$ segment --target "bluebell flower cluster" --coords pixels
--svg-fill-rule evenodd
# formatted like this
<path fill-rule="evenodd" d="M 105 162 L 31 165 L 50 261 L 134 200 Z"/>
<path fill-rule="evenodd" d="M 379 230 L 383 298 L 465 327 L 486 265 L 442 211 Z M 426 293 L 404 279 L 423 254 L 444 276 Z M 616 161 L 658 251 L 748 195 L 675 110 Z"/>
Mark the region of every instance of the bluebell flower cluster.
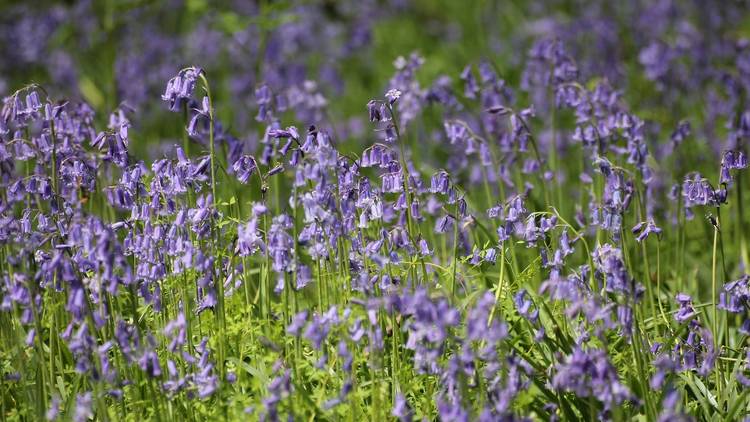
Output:
<path fill-rule="evenodd" d="M 408 53 L 393 60 L 391 77 L 355 110 L 344 110 L 351 80 L 341 76 L 346 61 L 370 80 L 369 45 L 383 35 L 372 28 L 420 5 L 369 1 L 358 4 L 237 5 L 237 11 L 198 16 L 185 36 L 170 34 L 140 6 L 123 13 L 122 21 L 141 20 L 140 26 L 99 21 L 93 2 L 29 12 L 0 29 L 0 92 L 5 92 L 0 111 L 0 413 L 3 418 L 74 420 L 141 418 L 165 420 L 239 419 L 506 420 L 644 419 L 648 420 L 737 419 L 749 413 L 746 397 L 750 381 L 750 250 L 746 216 L 750 130 L 750 43 L 741 37 L 741 5 L 656 3 L 652 5 L 595 3 L 570 19 L 544 18 L 543 4 L 517 5 L 529 18 L 524 34 L 510 40 L 490 27 L 482 59 L 445 67 L 429 51 Z M 70 35 L 82 48 L 101 42 L 96 51 L 111 51 L 112 80 L 92 81 L 84 66 L 72 66 L 73 51 L 55 50 L 52 32 L 72 19 L 81 27 Z M 50 75 L 48 88 L 33 84 L 11 92 L 14 75 L 33 65 Z M 111 43 L 120 29 L 127 35 L 116 48 Z M 186 59 L 203 65 L 178 69 Z"/>

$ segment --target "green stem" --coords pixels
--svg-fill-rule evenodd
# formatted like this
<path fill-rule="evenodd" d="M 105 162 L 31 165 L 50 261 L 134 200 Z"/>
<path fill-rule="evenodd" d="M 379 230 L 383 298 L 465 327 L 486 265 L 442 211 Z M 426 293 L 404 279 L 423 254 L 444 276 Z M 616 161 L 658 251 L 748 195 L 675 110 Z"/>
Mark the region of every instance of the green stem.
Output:
<path fill-rule="evenodd" d="M 739 227 L 738 233 L 740 246 L 740 250 L 744 268 L 748 268 L 750 265 L 750 258 L 748 250 L 745 227 L 744 216 L 745 218 L 742 190 L 742 174 L 738 174 L 736 178 L 737 184 L 736 193 L 737 191 L 737 223 Z"/>
<path fill-rule="evenodd" d="M 458 254 L 458 250 L 459 222 L 458 215 L 459 217 L 459 200 L 460 199 L 456 198 L 455 213 L 454 221 L 453 222 L 454 226 L 453 241 L 453 255 L 452 278 L 452 295 L 455 299 L 456 295 L 457 275 Z"/>
<path fill-rule="evenodd" d="M 209 84 L 207 79 L 202 72 L 200 76 L 203 83 L 209 105 L 209 140 L 210 156 L 211 178 L 211 188 L 215 204 L 217 200 L 216 193 L 215 164 L 215 154 L 214 131 L 214 113 L 211 92 Z"/>
<path fill-rule="evenodd" d="M 718 215 L 714 225 L 714 231 L 712 253 L 712 289 L 711 293 L 712 297 L 713 319 L 712 323 L 714 347 L 718 350 L 720 346 L 718 340 L 719 336 L 718 319 L 717 292 L 717 255 L 719 232 L 719 226 Z M 719 365 L 716 365 L 716 385 L 719 392 L 721 392 L 720 373 Z"/>
<path fill-rule="evenodd" d="M 393 107 L 390 103 L 386 103 L 391 117 L 399 146 L 400 152 L 402 180 L 404 193 L 407 204 L 405 211 L 407 226 L 407 233 L 410 241 L 414 248 L 419 249 L 415 241 L 411 210 L 413 199 L 411 195 L 409 179 L 409 173 L 406 160 L 404 141 L 401 135 L 400 129 L 398 125 L 398 118 L 394 111 Z M 424 258 L 420 253 L 419 257 L 424 281 L 428 279 Z M 416 274 L 414 271 L 412 276 L 416 284 Z M 417 234 L 421 237 L 421 231 Z M 417 223 L 417 230 L 419 230 L 419 226 Z"/>
<path fill-rule="evenodd" d="M 661 297 L 661 270 L 660 257 L 661 241 L 659 238 L 657 241 L 657 270 L 656 268 L 657 276 L 657 282 L 656 295 L 660 312 L 660 313 L 666 324 L 666 328 L 670 326 L 670 322 L 665 313 L 662 302 Z"/>
<path fill-rule="evenodd" d="M 182 130 L 183 144 L 183 149 L 186 156 L 187 157 L 189 157 L 189 138 L 188 134 L 186 130 Z M 185 101 L 183 104 L 183 117 L 184 121 L 188 122 L 188 113 L 187 104 Z"/>
<path fill-rule="evenodd" d="M 498 306 L 501 299 L 504 286 L 505 260 L 505 249 L 504 245 L 501 245 L 500 260 L 500 273 L 498 281 L 498 285 L 495 294 L 495 305 L 492 309 L 489 316 L 487 324 L 489 326 L 493 319 L 496 310 Z"/>
<path fill-rule="evenodd" d="M 218 352 L 219 358 L 219 370 L 222 381 L 224 376 L 224 367 L 225 343 L 224 338 L 226 331 L 226 319 L 225 314 L 223 281 L 221 275 L 221 260 L 217 258 L 216 263 L 218 271 L 216 271 L 217 278 L 214 281 L 217 291 L 218 307 L 217 305 L 218 320 L 217 329 L 219 332 Z M 209 134 L 210 162 L 211 172 L 211 189 L 214 207 L 219 201 L 216 192 L 216 160 L 214 132 L 214 110 L 212 97 L 209 83 L 204 73 L 202 71 L 200 75 L 208 100 Z M 219 234 L 217 229 L 213 228 L 213 234 L 214 250 L 219 251 Z"/>

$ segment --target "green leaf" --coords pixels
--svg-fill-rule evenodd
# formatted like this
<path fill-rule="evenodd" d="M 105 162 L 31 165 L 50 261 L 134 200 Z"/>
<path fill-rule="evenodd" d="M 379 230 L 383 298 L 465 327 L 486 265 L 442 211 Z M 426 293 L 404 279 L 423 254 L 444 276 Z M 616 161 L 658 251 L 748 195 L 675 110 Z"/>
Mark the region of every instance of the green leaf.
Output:
<path fill-rule="evenodd" d="M 92 80 L 85 76 L 81 76 L 79 82 L 79 89 L 85 100 L 95 109 L 100 109 L 104 105 L 105 101 L 104 96 L 101 91 Z"/>
<path fill-rule="evenodd" d="M 746 409 L 748 405 L 748 401 L 746 400 L 747 396 L 750 392 L 750 389 L 745 389 L 738 397 L 733 400 L 728 412 L 724 420 L 728 422 L 735 420 L 735 416 L 740 409 L 744 407 Z"/>
<path fill-rule="evenodd" d="M 705 386 L 701 381 L 690 374 L 690 376 L 683 374 L 678 375 L 684 380 L 693 392 L 702 408 L 704 412 L 704 414 L 707 418 L 714 413 L 719 411 L 715 398 L 707 391 Z"/>

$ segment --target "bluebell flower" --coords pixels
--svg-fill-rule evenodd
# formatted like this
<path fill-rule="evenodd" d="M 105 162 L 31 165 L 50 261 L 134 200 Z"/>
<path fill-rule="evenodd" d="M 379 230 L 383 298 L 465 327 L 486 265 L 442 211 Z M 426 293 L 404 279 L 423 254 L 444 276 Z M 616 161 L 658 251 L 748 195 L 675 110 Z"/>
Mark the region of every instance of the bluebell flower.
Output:
<path fill-rule="evenodd" d="M 687 321 L 691 320 L 697 315 L 692 305 L 692 299 L 689 295 L 682 293 L 678 293 L 675 298 L 679 305 L 679 310 L 674 316 L 679 323 L 683 323 Z"/>
<path fill-rule="evenodd" d="M 403 394 L 398 394 L 396 395 L 391 415 L 399 419 L 400 422 L 411 422 L 413 417 L 413 413 L 409 406 L 408 402 Z"/>
<path fill-rule="evenodd" d="M 653 219 L 650 219 L 645 222 L 641 222 L 635 225 L 632 229 L 632 233 L 636 234 L 636 241 L 640 242 L 644 241 L 649 235 L 654 234 L 658 236 L 656 237 L 661 237 L 662 229 L 657 227 Z"/>
<path fill-rule="evenodd" d="M 524 289 L 520 289 L 514 296 L 514 301 L 516 308 L 517 312 L 532 323 L 537 323 L 539 311 L 538 310 L 530 298 L 528 292 Z"/>
<path fill-rule="evenodd" d="M 181 70 L 176 76 L 168 81 L 164 94 L 162 94 L 162 99 L 170 104 L 170 111 L 180 111 L 183 105 L 187 103 L 192 97 L 197 81 L 203 71 L 199 68 L 194 67 L 190 67 Z"/>
<path fill-rule="evenodd" d="M 257 162 L 256 162 L 255 158 L 249 155 L 243 155 L 236 161 L 232 165 L 232 169 L 234 173 L 237 178 L 241 183 L 246 184 L 249 180 L 253 173 L 258 170 Z"/>
<path fill-rule="evenodd" d="M 81 394 L 76 395 L 76 401 L 74 414 L 73 418 L 75 422 L 84 422 L 94 417 L 93 404 L 93 397 L 92 392 L 88 392 Z"/>

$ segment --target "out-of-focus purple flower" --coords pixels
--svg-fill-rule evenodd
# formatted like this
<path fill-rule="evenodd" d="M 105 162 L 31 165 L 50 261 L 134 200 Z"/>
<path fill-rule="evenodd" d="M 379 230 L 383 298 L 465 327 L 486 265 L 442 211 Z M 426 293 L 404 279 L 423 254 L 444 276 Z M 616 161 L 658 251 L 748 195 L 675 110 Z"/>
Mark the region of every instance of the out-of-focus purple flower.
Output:
<path fill-rule="evenodd" d="M 679 293 L 676 295 L 676 299 L 679 305 L 679 310 L 675 314 L 675 318 L 678 322 L 683 323 L 695 317 L 696 313 L 692 305 L 692 298 L 688 295 L 683 293 Z"/>
<path fill-rule="evenodd" d="M 745 362 L 741 369 L 737 371 L 737 380 L 746 388 L 750 387 L 750 377 L 744 374 L 750 369 L 750 348 L 746 348 Z"/>
<path fill-rule="evenodd" d="M 246 184 L 254 172 L 258 170 L 257 162 L 256 162 L 255 158 L 249 155 L 243 155 L 232 165 L 232 169 L 234 173 L 237 178 L 241 183 Z"/>
<path fill-rule="evenodd" d="M 379 122 L 385 120 L 389 120 L 388 112 L 385 106 L 382 102 L 374 100 L 370 100 L 367 104 L 367 106 L 370 122 Z"/>
<path fill-rule="evenodd" d="M 640 242 L 644 241 L 647 237 L 653 233 L 659 237 L 661 236 L 662 230 L 661 228 L 657 227 L 653 219 L 649 219 L 649 220 L 645 222 L 641 222 L 632 228 L 632 233 L 636 234 L 636 241 Z"/>
<path fill-rule="evenodd" d="M 514 301 L 516 308 L 517 312 L 522 316 L 531 322 L 535 324 L 538 319 L 539 310 L 538 310 L 530 298 L 528 293 L 525 289 L 521 289 L 514 296 Z"/>
<path fill-rule="evenodd" d="M 634 295 L 633 299 L 638 300 L 644 291 L 644 287 L 638 283 L 634 282 L 631 276 L 628 272 L 622 257 L 622 250 L 610 244 L 605 244 L 596 248 L 592 254 L 593 259 L 596 267 L 596 274 L 603 278 L 607 291 L 623 293 L 627 296 Z"/>
<path fill-rule="evenodd" d="M 401 96 L 402 92 L 400 90 L 396 89 L 390 89 L 385 93 L 385 97 L 388 101 L 390 104 L 394 104 Z"/>
<path fill-rule="evenodd" d="M 750 275 L 744 275 L 743 277 L 737 280 L 724 284 L 719 299 L 717 307 L 732 313 L 745 313 L 750 305 Z"/>
<path fill-rule="evenodd" d="M 610 362 L 605 352 L 600 349 L 594 349 L 586 350 L 576 347 L 571 355 L 566 356 L 564 361 L 555 366 L 555 374 L 552 379 L 552 386 L 559 390 L 572 392 L 582 398 L 592 397 L 602 402 L 608 410 L 615 405 L 622 404 L 625 400 L 629 400 L 632 396 L 628 388 L 621 383 L 617 372 Z"/>
<path fill-rule="evenodd" d="M 310 267 L 306 265 L 297 263 L 296 266 L 296 275 L 297 279 L 295 285 L 295 290 L 300 290 L 306 287 L 312 280 L 312 273 Z"/>
<path fill-rule="evenodd" d="M 393 416 L 399 419 L 400 422 L 411 422 L 413 417 L 413 412 L 412 412 L 404 395 L 399 393 L 396 396 L 391 414 Z"/>
<path fill-rule="evenodd" d="M 690 122 L 686 120 L 681 120 L 678 124 L 672 133 L 670 137 L 673 146 L 673 150 L 677 146 L 678 146 L 690 135 L 691 131 L 691 126 Z"/>
<path fill-rule="evenodd" d="M 469 422 L 469 415 L 467 411 L 462 407 L 460 403 L 441 400 L 438 403 L 438 412 L 441 420 L 449 421 L 464 422 Z"/>
<path fill-rule="evenodd" d="M 725 152 L 721 160 L 720 177 L 720 183 L 726 184 L 731 182 L 732 179 L 730 170 L 739 170 L 747 168 L 748 164 L 748 159 L 746 154 L 742 151 L 729 150 Z"/>
<path fill-rule="evenodd" d="M 401 298 L 402 306 L 402 314 L 415 317 L 404 327 L 408 334 L 408 339 L 405 347 L 415 352 L 415 363 L 417 370 L 423 373 L 437 373 L 437 359 L 440 355 L 450 328 L 456 326 L 459 321 L 459 313 L 445 300 L 432 300 L 425 289 L 419 289 L 413 294 L 406 294 Z"/>
<path fill-rule="evenodd" d="M 431 179 L 430 192 L 433 193 L 448 194 L 450 187 L 450 178 L 447 172 L 443 171 L 439 171 L 433 175 Z"/>
<path fill-rule="evenodd" d="M 316 350 L 320 350 L 334 324 L 338 324 L 337 306 L 332 306 L 329 311 L 322 315 L 314 315 L 304 332 L 304 337 L 309 340 L 310 340 Z"/>
<path fill-rule="evenodd" d="M 92 408 L 93 402 L 93 396 L 91 392 L 85 392 L 87 393 L 80 394 L 76 396 L 76 402 L 74 414 L 74 420 L 77 422 L 84 422 L 94 417 L 94 413 Z"/>
<path fill-rule="evenodd" d="M 61 400 L 59 396 L 53 395 L 52 399 L 51 399 L 49 407 L 45 414 L 45 418 L 49 421 L 57 420 L 60 410 L 61 404 Z"/>
<path fill-rule="evenodd" d="M 470 65 L 467 65 L 463 70 L 460 75 L 460 79 L 464 82 L 464 95 L 466 98 L 475 99 L 479 91 L 479 87 L 477 82 L 472 72 L 472 69 Z"/>
<path fill-rule="evenodd" d="M 212 395 L 219 387 L 219 379 L 214 373 L 214 364 L 209 360 L 210 356 L 210 351 L 208 347 L 208 338 L 204 337 L 196 349 L 200 356 L 200 358 L 196 365 L 197 372 L 193 375 L 193 381 L 197 387 L 198 397 L 204 399 Z"/>
<path fill-rule="evenodd" d="M 399 193 L 403 192 L 403 186 L 401 172 L 400 171 L 396 172 L 392 172 L 381 175 L 381 188 L 383 192 L 390 193 Z"/>
<path fill-rule="evenodd" d="M 363 151 L 361 160 L 360 161 L 360 165 L 365 168 L 377 166 L 381 168 L 386 168 L 395 160 L 395 156 L 388 146 L 381 144 L 375 144 Z"/>
<path fill-rule="evenodd" d="M 237 244 L 235 250 L 240 256 L 247 256 L 253 254 L 259 250 L 264 251 L 266 247 L 262 237 L 260 235 L 258 229 L 258 223 L 257 219 L 254 215 L 246 224 L 241 224 L 237 227 L 238 235 Z"/>
<path fill-rule="evenodd" d="M 721 189 L 715 190 L 708 181 L 697 173 L 694 173 L 686 177 L 682 185 L 682 192 L 685 199 L 685 207 L 691 207 L 697 205 L 705 205 L 716 206 L 722 204 L 726 199 L 726 193 L 722 194 Z"/>
<path fill-rule="evenodd" d="M 292 319 L 291 323 L 286 327 L 286 332 L 291 335 L 298 337 L 300 334 L 302 329 L 307 322 L 308 310 L 303 310 L 295 315 Z"/>

